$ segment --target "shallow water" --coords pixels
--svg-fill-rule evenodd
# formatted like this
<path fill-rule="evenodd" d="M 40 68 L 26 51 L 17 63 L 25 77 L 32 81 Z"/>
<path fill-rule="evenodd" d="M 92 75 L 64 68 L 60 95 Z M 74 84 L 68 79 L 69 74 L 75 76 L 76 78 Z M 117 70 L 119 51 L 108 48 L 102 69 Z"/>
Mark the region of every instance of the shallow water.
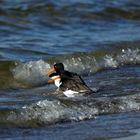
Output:
<path fill-rule="evenodd" d="M 131 0 L 117 1 L 97 0 L 92 1 L 90 0 L 86 1 L 82 0 L 59 1 L 29 0 L 28 2 L 3 0 L 5 1 L 0 1 L 0 80 L 0 139 L 32 139 L 57 139 L 79 140 L 100 139 L 113 139 L 123 137 L 127 137 L 136 135 L 135 130 L 140 128 L 139 118 L 140 116 L 140 66 L 140 31 L 140 2 Z M 48 78 L 47 71 L 57 62 L 62 62 L 67 70 L 80 74 L 89 87 L 97 92 L 85 97 L 70 98 L 57 96 L 55 93 L 56 87 L 47 83 Z"/>

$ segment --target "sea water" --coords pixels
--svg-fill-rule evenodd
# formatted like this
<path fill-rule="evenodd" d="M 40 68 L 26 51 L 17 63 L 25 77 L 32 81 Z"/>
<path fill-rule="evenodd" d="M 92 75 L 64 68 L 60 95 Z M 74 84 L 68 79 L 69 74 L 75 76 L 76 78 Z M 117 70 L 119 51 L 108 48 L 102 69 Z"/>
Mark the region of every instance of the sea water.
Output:
<path fill-rule="evenodd" d="M 44 140 L 79 140 L 102 139 L 130 138 L 139 132 L 140 124 L 139 117 L 140 119 L 140 53 L 140 1 L 126 0 L 114 0 L 110 1 L 106 0 L 55 0 L 51 1 L 39 0 L 30 0 L 26 1 L 16 0 L 2 0 L 0 3 L 0 139 L 4 140 L 18 140 L 22 139 L 37 140 L 39 139 Z M 83 79 L 90 88 L 94 90 L 98 88 L 97 92 L 85 97 L 68 98 L 64 96 L 60 97 L 55 94 L 56 88 L 53 84 L 47 84 L 48 79 L 47 72 L 57 62 L 62 62 L 67 70 L 80 74 Z"/>

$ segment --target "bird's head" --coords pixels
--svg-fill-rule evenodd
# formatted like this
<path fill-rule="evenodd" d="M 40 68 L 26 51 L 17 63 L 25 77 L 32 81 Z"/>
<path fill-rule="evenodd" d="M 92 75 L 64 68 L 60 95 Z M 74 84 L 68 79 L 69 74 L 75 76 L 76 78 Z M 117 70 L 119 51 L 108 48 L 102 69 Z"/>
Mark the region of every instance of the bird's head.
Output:
<path fill-rule="evenodd" d="M 48 71 L 47 73 L 51 79 L 51 80 L 48 81 L 48 83 L 52 83 L 54 81 L 58 79 L 60 79 L 61 75 L 63 75 L 64 69 L 64 65 L 61 63 L 58 63 L 54 64 L 53 68 Z M 53 74 L 53 72 L 54 72 L 54 73 Z"/>
<path fill-rule="evenodd" d="M 61 63 L 57 63 L 55 64 L 54 64 L 53 68 L 49 70 L 47 74 L 49 75 L 53 72 L 55 71 L 58 75 L 61 75 L 64 71 L 64 65 Z"/>

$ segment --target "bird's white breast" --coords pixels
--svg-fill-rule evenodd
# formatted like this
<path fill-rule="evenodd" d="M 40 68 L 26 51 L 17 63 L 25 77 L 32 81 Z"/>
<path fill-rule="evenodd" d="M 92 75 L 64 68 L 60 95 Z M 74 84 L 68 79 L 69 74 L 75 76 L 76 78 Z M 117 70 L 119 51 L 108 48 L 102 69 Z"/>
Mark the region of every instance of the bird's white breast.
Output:
<path fill-rule="evenodd" d="M 55 84 L 58 88 L 61 84 L 60 79 L 56 79 L 58 80 L 55 80 Z"/>
<path fill-rule="evenodd" d="M 51 78 L 52 80 L 55 79 L 54 82 L 57 87 L 61 87 L 59 86 L 62 84 L 60 80 L 62 79 L 58 78 L 57 77 L 59 76 L 54 76 Z M 56 78 L 57 78 L 57 79 L 56 80 Z"/>

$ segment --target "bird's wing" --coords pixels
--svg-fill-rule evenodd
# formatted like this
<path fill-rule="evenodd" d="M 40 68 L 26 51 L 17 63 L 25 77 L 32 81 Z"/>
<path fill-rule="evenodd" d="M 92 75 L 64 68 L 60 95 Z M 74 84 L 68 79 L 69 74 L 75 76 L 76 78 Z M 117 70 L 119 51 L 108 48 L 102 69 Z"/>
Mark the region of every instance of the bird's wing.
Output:
<path fill-rule="evenodd" d="M 71 90 L 78 91 L 78 92 L 81 91 L 91 91 L 91 89 L 87 86 L 83 80 L 78 74 L 72 73 L 70 77 L 69 76 L 65 76 L 61 78 L 62 84 L 60 87 L 62 90 L 66 90 L 66 88 Z"/>

